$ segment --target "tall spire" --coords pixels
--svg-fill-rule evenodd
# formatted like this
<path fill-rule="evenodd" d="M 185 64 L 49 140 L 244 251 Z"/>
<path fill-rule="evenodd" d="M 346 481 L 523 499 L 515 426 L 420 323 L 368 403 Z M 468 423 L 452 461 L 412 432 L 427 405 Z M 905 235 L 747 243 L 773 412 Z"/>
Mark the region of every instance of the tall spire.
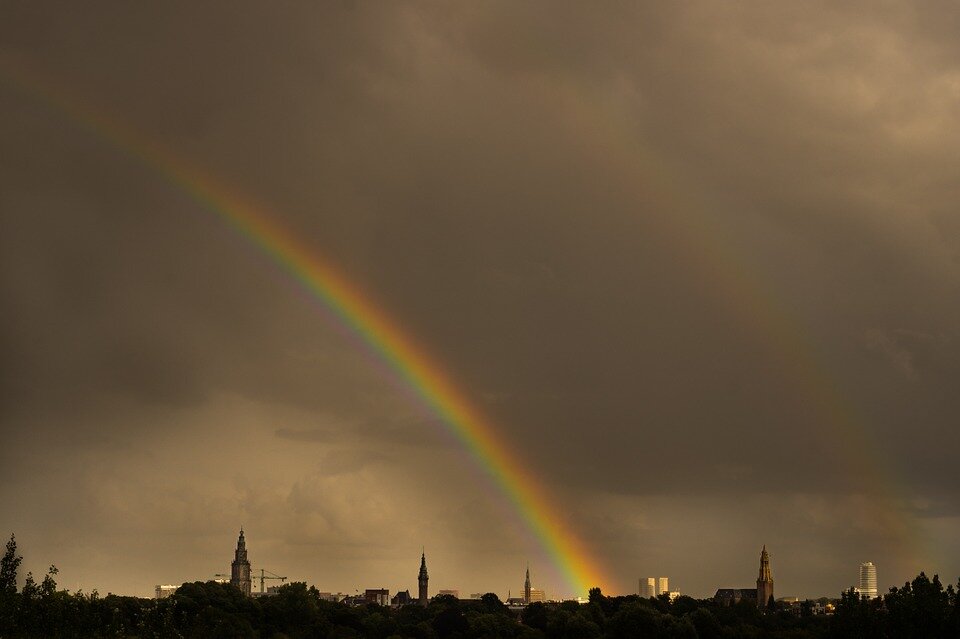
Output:
<path fill-rule="evenodd" d="M 761 552 L 759 573 L 757 581 L 757 604 L 759 608 L 763 609 L 767 607 L 770 600 L 773 596 L 773 587 L 774 583 L 772 577 L 769 554 L 764 544 Z"/>
<path fill-rule="evenodd" d="M 418 604 L 425 606 L 428 604 L 428 576 L 425 559 L 425 549 L 422 549 L 421 564 L 418 576 L 418 584 L 419 588 L 418 597 Z"/>
<path fill-rule="evenodd" d="M 529 605 L 531 602 L 531 584 L 530 577 L 529 564 L 527 564 L 526 572 L 526 576 L 524 586 L 524 604 Z"/>
<path fill-rule="evenodd" d="M 772 581 L 772 580 L 769 562 L 769 556 L 764 543 L 760 558 L 760 564 L 759 579 L 765 581 Z"/>

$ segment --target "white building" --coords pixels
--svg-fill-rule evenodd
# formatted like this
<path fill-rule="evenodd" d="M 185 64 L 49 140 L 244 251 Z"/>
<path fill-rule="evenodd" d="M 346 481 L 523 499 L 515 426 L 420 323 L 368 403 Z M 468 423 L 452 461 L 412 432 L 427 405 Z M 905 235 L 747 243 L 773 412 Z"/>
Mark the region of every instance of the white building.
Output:
<path fill-rule="evenodd" d="M 878 594 L 876 566 L 871 562 L 865 562 L 860 565 L 859 572 L 859 584 L 857 589 L 863 598 L 872 599 L 877 598 Z"/>
<path fill-rule="evenodd" d="M 174 594 L 178 587 L 174 585 L 155 585 L 155 599 L 159 600 L 169 597 Z"/>
<path fill-rule="evenodd" d="M 336 603 L 341 602 L 346 599 L 349 595 L 343 593 L 319 592 L 319 599 L 325 601 L 332 602 Z"/>

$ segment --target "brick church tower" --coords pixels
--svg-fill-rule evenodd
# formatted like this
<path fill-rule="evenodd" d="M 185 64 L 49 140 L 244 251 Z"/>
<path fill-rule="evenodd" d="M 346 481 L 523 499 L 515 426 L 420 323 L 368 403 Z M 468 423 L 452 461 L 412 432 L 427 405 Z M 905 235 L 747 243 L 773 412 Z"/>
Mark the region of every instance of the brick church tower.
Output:
<path fill-rule="evenodd" d="M 251 570 L 250 563 L 247 558 L 247 551 L 245 545 L 244 533 L 241 527 L 235 554 L 235 558 L 231 566 L 231 578 L 230 583 L 239 588 L 245 596 L 251 596 L 251 578 L 250 574 Z"/>
<path fill-rule="evenodd" d="M 773 588 L 774 584 L 772 577 L 770 568 L 769 555 L 764 544 L 760 558 L 760 568 L 757 583 L 757 604 L 759 609 L 765 609 L 774 592 Z"/>

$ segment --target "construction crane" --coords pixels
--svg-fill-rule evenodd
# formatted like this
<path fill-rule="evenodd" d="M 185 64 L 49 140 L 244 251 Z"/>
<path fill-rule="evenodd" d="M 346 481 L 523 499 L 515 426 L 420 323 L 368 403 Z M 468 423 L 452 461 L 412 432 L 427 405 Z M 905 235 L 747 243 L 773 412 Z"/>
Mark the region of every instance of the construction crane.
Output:
<path fill-rule="evenodd" d="M 260 571 L 260 593 L 265 593 L 265 580 L 269 579 L 274 580 L 279 579 L 283 583 L 288 577 L 278 575 L 274 573 L 261 568 Z"/>
<path fill-rule="evenodd" d="M 264 569 L 260 569 L 261 574 L 259 578 L 260 582 L 260 593 L 265 593 L 265 580 L 274 580 L 278 579 L 284 582 L 288 577 L 278 575 L 270 571 Z M 217 573 L 213 577 L 224 578 L 233 578 L 230 574 Z M 255 574 L 253 578 L 256 578 Z"/>

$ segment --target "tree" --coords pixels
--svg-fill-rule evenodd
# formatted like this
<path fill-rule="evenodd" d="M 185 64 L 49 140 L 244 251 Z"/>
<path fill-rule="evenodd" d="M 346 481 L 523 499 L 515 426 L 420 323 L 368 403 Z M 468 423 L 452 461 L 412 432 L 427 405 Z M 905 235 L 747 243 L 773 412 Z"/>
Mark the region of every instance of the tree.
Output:
<path fill-rule="evenodd" d="M 678 619 L 667 617 L 672 620 L 666 627 L 666 636 L 672 639 L 699 639 L 698 633 L 694 625 L 688 617 Z"/>
<path fill-rule="evenodd" d="M 941 637 L 950 615 L 950 595 L 943 587 L 936 574 L 932 581 L 922 572 L 911 582 L 905 583 L 903 588 L 891 588 L 890 593 L 884 596 L 884 604 L 888 612 L 890 634 L 901 639 Z"/>
<path fill-rule="evenodd" d="M 17 581 L 18 571 L 22 558 L 17 552 L 16 537 L 12 534 L 6 545 L 6 550 L 0 562 L 0 636 L 4 637 L 12 635 L 17 629 L 17 620 L 19 604 L 17 590 Z"/>
<path fill-rule="evenodd" d="M 669 609 L 671 614 L 677 617 L 682 617 L 692 612 L 698 608 L 698 604 L 697 601 L 690 597 L 685 595 L 681 595 L 674 600 L 670 605 Z"/>
<path fill-rule="evenodd" d="M 647 605 L 634 602 L 619 608 L 617 612 L 609 618 L 607 625 L 607 636 L 613 639 L 640 639 L 644 637 L 656 637 L 660 635 L 663 629 L 663 615 L 656 610 Z"/>
<path fill-rule="evenodd" d="M 54 578 L 59 572 L 55 565 L 51 565 L 40 586 L 40 592 L 41 596 L 46 597 L 52 596 L 56 591 L 57 584 Z"/>
<path fill-rule="evenodd" d="M 852 588 L 842 593 L 831 621 L 831 635 L 838 639 L 869 639 L 882 636 L 881 623 L 876 607 L 868 600 L 863 598 Z"/>
<path fill-rule="evenodd" d="M 616 611 L 617 605 L 611 600 L 612 598 L 604 596 L 599 586 L 589 589 L 589 603 L 593 606 L 599 607 L 604 617 L 611 617 Z"/>
<path fill-rule="evenodd" d="M 722 626 L 710 610 L 706 608 L 699 608 L 686 616 L 694 626 L 699 639 L 719 639 L 722 635 Z"/>
<path fill-rule="evenodd" d="M 11 534 L 10 540 L 7 542 L 5 552 L 0 562 L 0 596 L 7 595 L 11 595 L 17 593 L 17 580 L 18 570 L 23 558 L 17 554 L 17 547 L 15 535 Z"/>
<path fill-rule="evenodd" d="M 548 612 L 546 606 L 541 602 L 535 602 L 525 607 L 521 614 L 521 620 L 526 626 L 543 631 L 546 631 L 548 623 Z"/>
<path fill-rule="evenodd" d="M 955 591 L 952 586 L 948 586 L 947 590 L 950 606 L 950 615 L 947 620 L 945 628 L 945 633 L 949 636 L 960 636 L 960 580 L 958 580 L 957 588 Z"/>
<path fill-rule="evenodd" d="M 486 593 L 481 596 L 480 600 L 483 607 L 487 612 L 498 614 L 504 614 L 508 612 L 507 608 L 495 593 Z"/>
<path fill-rule="evenodd" d="M 24 599 L 30 600 L 39 597 L 39 588 L 36 583 L 33 576 L 32 571 L 28 571 L 25 580 L 24 586 L 21 593 Z"/>
<path fill-rule="evenodd" d="M 463 636 L 469 629 L 469 625 L 467 620 L 460 609 L 459 605 L 453 603 L 457 599 L 450 597 L 454 601 L 443 601 L 444 606 L 435 606 L 439 611 L 433 618 L 433 627 L 437 635 L 442 639 L 450 637 Z M 447 596 L 439 596 L 434 600 L 440 600 Z"/>

